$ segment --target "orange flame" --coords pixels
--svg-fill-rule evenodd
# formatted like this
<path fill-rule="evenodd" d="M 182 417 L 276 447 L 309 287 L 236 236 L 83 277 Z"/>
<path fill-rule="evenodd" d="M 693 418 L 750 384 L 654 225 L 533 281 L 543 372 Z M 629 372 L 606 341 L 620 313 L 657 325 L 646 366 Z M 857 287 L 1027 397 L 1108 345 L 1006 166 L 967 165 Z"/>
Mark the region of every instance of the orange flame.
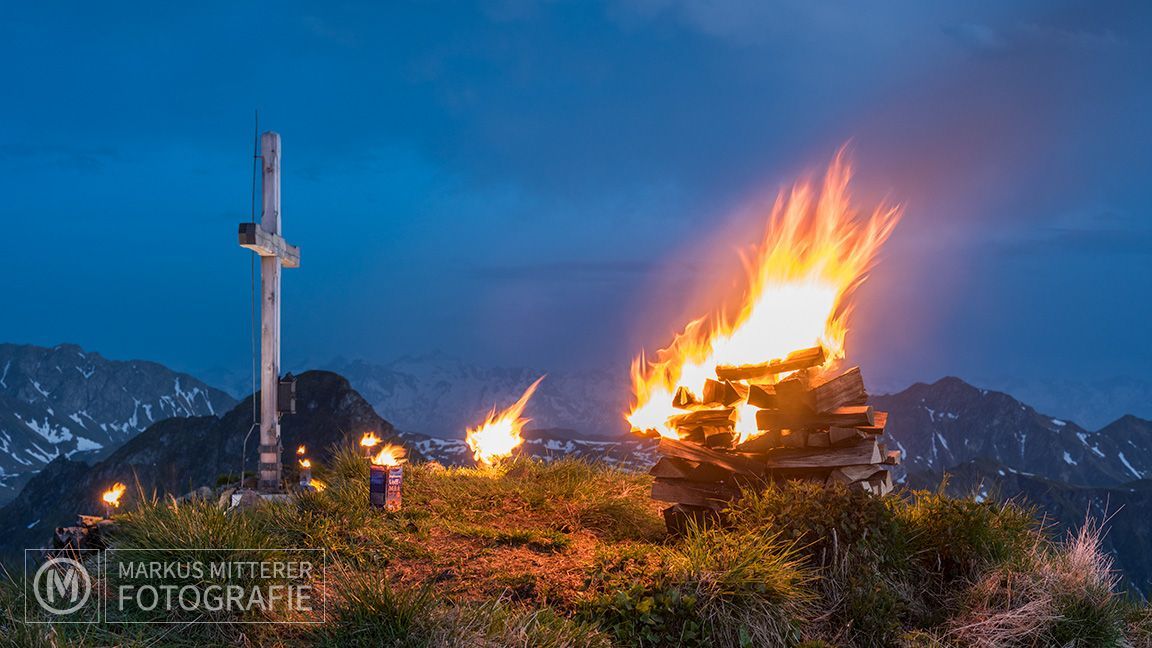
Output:
<path fill-rule="evenodd" d="M 311 464 L 310 460 L 305 458 L 306 459 L 303 459 L 299 460 L 299 465 L 303 468 L 311 468 Z"/>
<path fill-rule="evenodd" d="M 525 407 L 544 377 L 543 375 L 527 388 L 518 401 L 510 407 L 497 414 L 494 406 L 489 413 L 484 423 L 477 427 L 467 429 L 466 440 L 474 455 L 474 459 L 480 464 L 491 466 L 500 459 L 511 455 L 515 449 L 523 443 L 521 432 L 523 428 L 530 420 L 521 417 Z"/>
<path fill-rule="evenodd" d="M 778 196 L 770 214 L 763 239 L 750 255 L 743 256 L 748 284 L 735 317 L 721 312 L 690 322 L 667 348 L 659 350 L 650 361 L 643 353 L 633 361 L 631 373 L 635 405 L 626 417 L 635 432 L 655 432 L 674 439 L 679 435 L 666 419 L 681 412 L 671 406 L 678 385 L 700 394 L 707 379 L 715 377 L 715 366 L 759 363 L 782 357 L 793 351 L 821 344 L 826 352 L 825 366 L 843 357 L 847 323 L 852 310 L 851 293 L 864 281 L 877 253 L 901 216 L 902 207 L 880 204 L 865 218 L 852 207 L 848 187 L 853 172 L 839 151 L 831 164 L 818 193 L 810 182 L 802 182 Z M 758 435 L 752 408 L 746 404 L 738 408 L 735 430 L 739 442 Z"/>
<path fill-rule="evenodd" d="M 381 439 L 373 432 L 366 432 L 359 441 L 360 446 L 367 448 L 371 448 L 381 443 Z"/>
<path fill-rule="evenodd" d="M 304 455 L 306 453 L 306 449 L 305 445 L 301 445 L 296 449 L 296 454 L 300 456 Z"/>
<path fill-rule="evenodd" d="M 372 459 L 372 463 L 376 465 L 387 466 L 398 466 L 406 460 L 406 450 L 400 446 L 386 443 Z"/>
<path fill-rule="evenodd" d="M 126 491 L 126 486 L 122 483 L 117 482 L 102 494 L 102 501 L 112 507 L 117 508 L 120 506 L 120 500 L 122 496 Z"/>

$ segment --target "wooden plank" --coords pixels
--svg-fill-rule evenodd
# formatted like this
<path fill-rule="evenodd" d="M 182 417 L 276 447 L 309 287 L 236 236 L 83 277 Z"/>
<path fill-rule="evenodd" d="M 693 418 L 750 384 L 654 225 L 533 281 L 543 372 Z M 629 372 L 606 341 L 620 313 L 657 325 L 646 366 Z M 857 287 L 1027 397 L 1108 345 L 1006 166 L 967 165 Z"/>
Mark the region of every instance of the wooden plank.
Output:
<path fill-rule="evenodd" d="M 668 418 L 668 423 L 674 427 L 712 426 L 719 427 L 731 426 L 735 419 L 735 408 L 720 408 L 718 409 L 704 409 L 691 411 L 685 414 L 677 415 Z"/>
<path fill-rule="evenodd" d="M 781 435 L 781 430 L 764 430 L 759 435 L 748 440 L 736 446 L 735 450 L 739 452 L 748 453 L 760 453 L 773 448 L 780 447 Z"/>
<path fill-rule="evenodd" d="M 871 406 L 842 406 L 826 412 L 818 413 L 780 409 L 765 409 L 757 411 L 756 415 L 757 427 L 762 430 L 773 429 L 811 428 L 835 426 L 840 427 L 848 427 L 869 426 L 873 425 L 873 412 Z"/>
<path fill-rule="evenodd" d="M 862 480 L 867 480 L 881 472 L 885 472 L 883 468 L 879 466 L 870 464 L 868 465 L 852 465 L 837 467 L 830 475 L 830 477 L 837 477 L 843 483 L 849 483 Z"/>
<path fill-rule="evenodd" d="M 759 477 L 763 475 L 765 471 L 764 465 L 754 458 L 733 452 L 723 452 L 711 449 L 698 444 L 663 437 L 658 446 L 658 452 L 663 455 L 694 461 L 712 463 L 734 473 Z"/>
<path fill-rule="evenodd" d="M 239 224 L 239 244 L 263 257 L 276 257 L 284 267 L 295 268 L 300 266 L 300 251 L 298 247 L 291 245 L 281 236 L 264 230 L 262 226 L 255 223 L 248 222 Z"/>
<path fill-rule="evenodd" d="M 276 256 L 261 256 L 261 396 L 260 439 L 258 454 L 259 490 L 265 493 L 273 493 L 282 491 L 281 440 L 278 401 L 280 366 L 280 318 L 282 261 Z M 261 154 L 263 165 L 263 210 L 261 224 L 257 231 L 279 235 L 281 231 L 280 184 L 281 179 L 280 156 L 280 136 L 273 132 L 267 132 L 261 135 Z"/>
<path fill-rule="evenodd" d="M 685 387 L 681 386 L 677 388 L 673 398 L 673 407 L 679 409 L 690 409 L 691 407 L 700 404 L 695 395 Z"/>
<path fill-rule="evenodd" d="M 783 359 L 777 359 L 763 363 L 744 365 L 717 365 L 716 374 L 719 379 L 734 381 L 757 379 L 806 368 L 823 364 L 826 356 L 822 347 L 818 346 L 812 348 L 795 351 Z"/>
<path fill-rule="evenodd" d="M 798 378 L 790 378 L 778 384 L 776 388 L 778 401 L 790 405 L 801 405 L 818 412 L 828 411 L 844 405 L 863 403 L 867 397 L 862 376 L 859 367 L 854 367 L 838 375 L 818 378 L 813 381 L 807 382 Z"/>
<path fill-rule="evenodd" d="M 780 446 L 787 448 L 803 448 L 807 446 L 808 435 L 808 431 L 800 429 L 794 430 L 786 430 L 782 432 Z"/>
<path fill-rule="evenodd" d="M 825 431 L 817 431 L 815 432 L 811 432 L 808 436 L 807 443 L 808 447 L 826 448 L 831 446 L 831 443 L 829 433 Z"/>
<path fill-rule="evenodd" d="M 730 501 L 740 496 L 739 488 L 725 484 L 697 482 L 679 479 L 663 478 L 656 478 L 653 484 L 651 497 L 656 500 L 717 509 L 725 508 Z"/>
<path fill-rule="evenodd" d="M 880 474 L 874 475 L 867 480 L 875 494 L 880 495 L 886 495 L 891 492 L 894 488 L 890 473 L 885 470 Z"/>
<path fill-rule="evenodd" d="M 731 448 L 735 439 L 735 435 L 731 429 L 715 428 L 705 428 L 705 445 L 711 448 Z"/>
<path fill-rule="evenodd" d="M 781 468 L 792 467 L 797 468 L 836 467 L 867 464 L 880 464 L 882 459 L 877 443 L 874 439 L 867 439 L 852 445 L 848 445 L 815 451 L 811 448 L 795 449 L 789 448 L 775 449 L 767 452 L 765 463 L 768 468 Z"/>
<path fill-rule="evenodd" d="M 675 457 L 661 457 L 659 461 L 648 471 L 648 474 L 656 477 L 675 478 L 687 478 L 700 463 Z"/>
<path fill-rule="evenodd" d="M 869 434 L 879 435 L 884 434 L 888 416 L 888 412 L 876 411 L 873 416 L 873 423 L 870 425 L 862 426 L 858 426 L 858 429 Z"/>
<path fill-rule="evenodd" d="M 868 435 L 865 432 L 857 428 L 852 428 L 833 426 L 828 431 L 830 443 L 833 445 L 838 445 L 850 442 L 854 442 L 864 438 Z"/>
<path fill-rule="evenodd" d="M 730 407 L 742 401 L 743 397 L 733 384 L 728 381 L 720 381 L 709 379 L 704 384 L 701 398 L 704 403 L 713 404 L 726 407 Z"/>
<path fill-rule="evenodd" d="M 774 409 L 778 408 L 778 400 L 776 394 L 776 389 L 774 385 L 758 384 L 753 383 L 748 385 L 747 403 L 753 406 L 765 409 Z"/>

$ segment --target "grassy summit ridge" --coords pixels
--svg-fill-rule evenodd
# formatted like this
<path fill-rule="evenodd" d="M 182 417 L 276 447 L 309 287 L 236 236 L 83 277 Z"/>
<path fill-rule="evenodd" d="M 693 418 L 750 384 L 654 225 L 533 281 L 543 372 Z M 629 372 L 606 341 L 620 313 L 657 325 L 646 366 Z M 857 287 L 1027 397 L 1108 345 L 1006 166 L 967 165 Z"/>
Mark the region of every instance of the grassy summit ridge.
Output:
<path fill-rule="evenodd" d="M 503 646 L 1152 646 L 1152 623 L 1148 610 L 1119 594 L 1093 527 L 1060 542 L 1046 536 L 1027 507 L 916 492 L 880 499 L 865 494 L 798 484 L 749 495 L 731 512 L 725 528 L 695 529 L 682 538 L 666 538 L 658 506 L 648 498 L 651 478 L 573 460 L 542 463 L 522 459 L 488 471 L 421 464 L 405 466 L 404 510 L 389 515 L 368 507 L 366 460 L 346 450 L 315 472 L 327 489 L 249 511 L 226 512 L 211 502 L 150 501 L 118 517 L 117 549 L 229 547 L 268 551 L 304 547 L 328 549 L 327 621 L 320 625 L 188 625 L 26 626 L 17 582 L 1 591 L 0 635 L 20 645 Z"/>

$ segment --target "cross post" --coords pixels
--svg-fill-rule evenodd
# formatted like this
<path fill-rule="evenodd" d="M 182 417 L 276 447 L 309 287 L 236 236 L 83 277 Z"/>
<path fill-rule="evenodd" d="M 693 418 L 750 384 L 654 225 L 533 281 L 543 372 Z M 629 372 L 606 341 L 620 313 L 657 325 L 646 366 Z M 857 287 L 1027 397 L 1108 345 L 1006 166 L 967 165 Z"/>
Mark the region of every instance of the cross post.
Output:
<path fill-rule="evenodd" d="M 262 217 L 260 223 L 240 223 L 239 244 L 261 256 L 261 392 L 259 464 L 259 490 L 263 493 L 282 492 L 281 470 L 281 447 L 278 398 L 280 374 L 280 311 L 281 269 L 300 267 L 300 249 L 288 244 L 281 234 L 280 186 L 281 154 L 279 133 L 265 132 L 261 137 L 262 173 Z"/>

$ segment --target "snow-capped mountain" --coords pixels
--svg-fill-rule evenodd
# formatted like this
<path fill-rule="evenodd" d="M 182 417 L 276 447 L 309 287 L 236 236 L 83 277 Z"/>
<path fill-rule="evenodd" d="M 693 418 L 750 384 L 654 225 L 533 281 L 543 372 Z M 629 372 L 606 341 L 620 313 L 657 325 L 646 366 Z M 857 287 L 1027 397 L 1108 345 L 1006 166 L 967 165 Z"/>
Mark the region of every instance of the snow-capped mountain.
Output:
<path fill-rule="evenodd" d="M 386 364 L 372 364 L 361 362 L 331 363 L 327 368 L 347 377 L 351 383 L 378 411 L 401 431 L 461 440 L 467 427 L 477 425 L 493 407 L 502 408 L 514 403 L 525 388 L 541 375 L 548 373 L 527 408 L 526 415 L 532 419 L 531 427 L 573 430 L 577 436 L 618 438 L 629 431 L 623 416 L 631 394 L 626 371 L 547 372 L 523 368 L 490 368 L 471 365 L 449 356 L 437 354 L 423 357 L 408 357 Z"/>
<path fill-rule="evenodd" d="M 1152 423 L 1127 415 L 1093 432 L 1070 420 L 1047 416 L 1005 393 L 978 388 L 951 376 L 930 384 L 918 383 L 898 393 L 872 397 L 874 407 L 889 412 L 888 434 L 891 444 L 905 452 L 904 468 L 918 484 L 938 480 L 949 469 L 975 459 L 990 459 L 1016 470 L 1071 484 L 1105 486 L 1152 477 Z M 382 366 L 355 361 L 334 366 L 399 430 L 434 438 L 413 437 L 429 455 L 466 462 L 468 451 L 461 441 L 465 427 L 476 424 L 494 404 L 501 408 L 511 403 L 542 371 L 477 367 L 444 355 L 402 359 Z M 615 440 L 628 437 L 620 412 L 625 411 L 630 393 L 626 372 L 551 372 L 527 408 L 534 428 L 568 429 L 572 439 L 602 436 Z M 560 439 L 550 440 L 555 449 L 546 449 L 544 440 L 530 440 L 525 450 L 533 454 L 560 451 Z M 581 454 L 590 448 L 573 448 Z"/>
<path fill-rule="evenodd" d="M 656 440 L 642 437 L 609 439 L 597 438 L 582 438 L 571 430 L 546 429 L 542 430 L 527 429 L 523 433 L 524 443 L 514 451 L 517 455 L 529 456 L 547 461 L 561 457 L 578 458 L 595 462 L 602 462 L 625 470 L 646 471 L 659 459 Z M 418 451 L 423 455 L 445 465 L 474 466 L 473 454 L 464 439 L 452 439 L 408 433 L 399 433 L 403 444 Z"/>
<path fill-rule="evenodd" d="M 1127 415 L 1096 431 L 1089 431 L 1074 422 L 1045 415 L 1007 394 L 974 387 L 957 378 L 948 377 L 931 384 L 918 383 L 896 394 L 873 397 L 870 402 L 876 409 L 889 411 L 887 431 L 891 443 L 904 452 L 904 469 L 920 483 L 930 482 L 952 468 L 976 459 L 991 460 L 1017 471 L 1071 484 L 1086 486 L 1110 486 L 1152 477 L 1152 422 Z"/>
<path fill-rule="evenodd" d="M 174 417 L 198 416 L 225 412 L 235 404 L 235 399 L 187 374 L 177 373 L 157 363 L 142 361 L 113 361 L 69 343 L 50 348 L 27 345 L 0 344 L 0 503 L 10 500 L 28 479 L 56 457 L 81 455 L 100 456 L 112 451 L 155 422 Z"/>

